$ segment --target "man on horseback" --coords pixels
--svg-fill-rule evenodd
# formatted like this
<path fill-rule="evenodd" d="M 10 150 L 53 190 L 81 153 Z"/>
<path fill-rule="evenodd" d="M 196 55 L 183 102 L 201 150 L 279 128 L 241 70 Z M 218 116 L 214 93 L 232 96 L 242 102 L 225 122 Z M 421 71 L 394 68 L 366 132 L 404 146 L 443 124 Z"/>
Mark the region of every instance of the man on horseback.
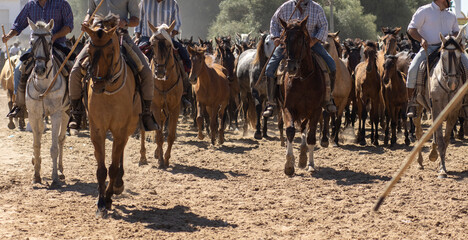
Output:
<path fill-rule="evenodd" d="M 152 32 L 148 25 L 148 22 L 157 27 L 163 24 L 170 25 L 174 20 L 176 23 L 175 27 L 171 35 L 172 41 L 174 46 L 177 50 L 179 56 L 183 63 L 179 64 L 181 73 L 185 83 L 188 83 L 188 75 L 192 66 L 189 54 L 186 48 L 179 42 L 174 40 L 174 37 L 179 34 L 179 31 L 181 27 L 181 22 L 179 14 L 179 7 L 176 0 L 142 0 L 140 12 L 140 22 L 135 30 L 136 38 L 135 42 L 140 46 L 145 44 L 149 47 L 149 40 L 152 35 Z M 183 103 L 186 108 L 191 103 L 187 101 L 185 97 L 182 97 Z"/>
<path fill-rule="evenodd" d="M 457 35 L 459 31 L 459 28 L 456 15 L 448 10 L 451 5 L 451 0 L 435 0 L 430 4 L 424 5 L 417 10 L 412 19 L 408 27 L 408 33 L 411 37 L 420 42 L 422 47 L 412 61 L 408 71 L 407 88 L 409 101 L 408 108 L 408 117 L 412 117 L 416 116 L 416 109 L 417 105 L 414 96 L 414 92 L 418 75 L 418 71 L 421 64 L 430 54 L 440 49 L 441 43 L 439 33 L 445 36 L 450 34 Z M 468 69 L 468 58 L 465 54 L 461 54 L 461 61 L 465 69 Z M 468 106 L 465 104 L 465 114 L 468 114 Z"/>
<path fill-rule="evenodd" d="M 284 57 L 284 47 L 280 45 L 280 39 L 282 28 L 279 19 L 288 20 L 288 18 L 301 20 L 308 16 L 307 28 L 312 39 L 310 44 L 311 50 L 321 56 L 328 66 L 330 73 L 330 78 L 325 78 L 326 79 L 325 108 L 330 113 L 336 112 L 336 107 L 332 100 L 331 94 L 334 83 L 336 71 L 336 66 L 332 57 L 330 56 L 321 43 L 327 42 L 328 24 L 323 8 L 318 4 L 311 0 L 289 0 L 279 7 L 271 19 L 270 28 L 270 33 L 275 38 L 274 42 L 277 47 L 266 68 L 266 76 L 270 79 L 274 79 L 278 67 L 281 61 Z M 262 115 L 266 117 L 270 117 L 273 114 L 275 103 L 274 89 L 276 85 L 268 83 L 268 101 L 266 110 Z M 300 10 L 299 11 L 295 11 L 296 6 L 299 2 L 300 5 L 296 7 Z"/>
<path fill-rule="evenodd" d="M 73 30 L 73 14 L 70 6 L 68 2 L 64 0 L 35 0 L 33 1 L 29 1 L 23 8 L 15 20 L 13 27 L 8 34 L 3 36 L 2 40 L 5 44 L 11 38 L 20 34 L 28 25 L 28 17 L 31 21 L 36 22 L 40 20 L 48 22 L 52 19 L 54 20 L 54 27 L 52 31 L 52 38 L 53 46 L 68 54 L 69 49 L 65 44 L 65 36 Z M 17 117 L 21 111 L 25 106 L 25 89 L 27 80 L 32 69 L 32 67 L 27 65 L 31 62 L 30 54 L 31 49 L 28 49 L 24 55 L 21 58 L 14 70 L 14 92 L 16 96 L 16 100 L 15 105 L 7 116 L 8 117 Z"/>
<path fill-rule="evenodd" d="M 146 58 L 130 37 L 128 33 L 128 27 L 136 27 L 139 23 L 139 0 L 106 0 L 97 13 L 104 16 L 110 12 L 119 16 L 120 20 L 118 24 L 119 28 L 119 33 L 122 38 L 122 47 L 126 50 L 128 58 L 132 60 L 138 73 L 140 80 L 139 90 L 143 100 L 143 111 L 141 115 L 141 120 L 146 131 L 156 130 L 159 128 L 153 117 L 150 109 L 153 96 L 154 86 L 153 77 Z M 89 43 L 81 51 L 76 60 L 70 75 L 69 87 L 72 111 L 72 119 L 68 127 L 79 130 L 80 126 L 81 114 L 78 110 L 82 95 L 82 81 L 85 70 L 83 64 L 88 55 Z M 88 0 L 88 12 L 82 25 L 91 26 L 90 17 L 101 0 Z"/>

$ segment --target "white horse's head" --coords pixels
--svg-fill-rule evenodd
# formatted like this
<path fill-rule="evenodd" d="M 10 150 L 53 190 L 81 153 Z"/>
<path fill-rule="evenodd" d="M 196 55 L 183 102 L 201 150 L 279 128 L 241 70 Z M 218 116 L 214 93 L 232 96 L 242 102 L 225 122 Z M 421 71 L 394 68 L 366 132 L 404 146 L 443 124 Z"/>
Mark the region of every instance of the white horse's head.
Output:
<path fill-rule="evenodd" d="M 236 43 L 240 45 L 243 43 L 244 43 L 248 44 L 250 40 L 250 36 L 252 32 L 252 31 L 246 34 L 244 33 L 238 34 L 240 33 L 236 33 Z"/>
<path fill-rule="evenodd" d="M 37 76 L 42 77 L 47 73 L 48 68 L 52 67 L 51 56 L 52 58 L 52 35 L 51 31 L 54 26 L 54 21 L 52 18 L 48 24 L 42 21 L 38 21 L 37 23 L 32 22 L 28 17 L 28 22 L 31 29 L 32 30 L 30 42 L 31 44 L 31 50 L 35 62 L 35 66 L 34 71 Z"/>
<path fill-rule="evenodd" d="M 459 86 L 461 75 L 460 69 L 461 59 L 461 55 L 464 54 L 463 43 L 462 43 L 464 36 L 465 27 L 463 27 L 461 31 L 458 33 L 457 37 L 451 36 L 444 37 L 441 33 L 440 35 L 440 39 L 442 43 L 441 50 L 440 49 L 441 54 L 440 58 L 442 62 L 442 74 L 441 79 L 446 82 L 447 86 L 450 91 L 455 91 Z"/>
<path fill-rule="evenodd" d="M 275 48 L 273 36 L 272 35 L 268 35 L 265 40 L 264 48 L 265 54 L 268 58 L 269 57 L 272 55 Z"/>

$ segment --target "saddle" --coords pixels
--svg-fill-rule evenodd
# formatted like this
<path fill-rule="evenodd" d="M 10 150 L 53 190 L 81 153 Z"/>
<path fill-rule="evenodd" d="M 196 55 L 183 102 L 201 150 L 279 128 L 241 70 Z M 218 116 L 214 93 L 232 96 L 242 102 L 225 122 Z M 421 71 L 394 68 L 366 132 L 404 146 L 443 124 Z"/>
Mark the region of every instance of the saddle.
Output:
<path fill-rule="evenodd" d="M 59 44 L 54 43 L 53 46 L 52 50 L 53 56 L 53 60 L 60 66 L 71 51 L 70 49 Z M 23 63 L 21 67 L 20 68 L 21 73 L 28 77 L 29 77 L 30 74 L 34 65 L 34 61 L 32 61 L 33 55 L 33 53 L 29 52 L 23 54 L 20 58 L 20 59 Z M 73 66 L 73 62 L 76 58 L 76 54 L 74 52 L 70 57 L 62 71 L 62 74 L 65 78 L 67 80 Z"/>
<path fill-rule="evenodd" d="M 312 56 L 317 62 L 320 68 L 324 73 L 325 81 L 330 81 L 330 77 L 328 73 L 330 73 L 328 66 L 323 58 L 315 52 L 311 51 L 312 55 Z M 286 65 L 286 59 L 284 59 L 281 61 L 276 73 L 277 77 L 277 83 L 278 85 L 282 85 L 284 82 L 284 77 Z"/>

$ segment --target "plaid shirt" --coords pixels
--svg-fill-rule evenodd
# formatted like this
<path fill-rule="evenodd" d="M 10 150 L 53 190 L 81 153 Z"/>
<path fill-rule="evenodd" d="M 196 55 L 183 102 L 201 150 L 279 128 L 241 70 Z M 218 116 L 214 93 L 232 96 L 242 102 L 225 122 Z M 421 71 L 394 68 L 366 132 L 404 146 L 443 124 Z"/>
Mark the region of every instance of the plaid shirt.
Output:
<path fill-rule="evenodd" d="M 179 15 L 179 7 L 176 0 L 164 0 L 159 3 L 155 0 L 142 0 L 141 4 L 142 4 L 140 11 L 140 23 L 135 31 L 142 34 L 141 36 L 151 37 L 153 34 L 149 28 L 148 21 L 155 26 L 159 26 L 163 24 L 169 25 L 175 20 L 176 22 L 174 30 L 179 31 L 181 26 L 181 21 Z"/>
<path fill-rule="evenodd" d="M 38 0 L 30 0 L 24 7 L 16 18 L 12 29 L 17 31 L 19 35 L 25 28 L 29 26 L 27 19 L 28 18 L 35 23 L 40 20 L 48 23 L 52 19 L 54 19 L 54 27 L 52 30 L 52 34 L 55 34 L 61 30 L 64 26 L 68 26 L 73 31 L 73 14 L 70 6 L 68 2 L 64 0 L 48 0 L 43 8 L 41 6 Z M 66 42 L 65 36 L 56 40 L 55 42 L 60 43 Z"/>
<path fill-rule="evenodd" d="M 303 11 L 302 15 L 299 10 L 295 12 L 291 19 L 296 19 L 301 20 L 308 16 L 307 28 L 311 37 L 315 37 L 322 42 L 326 42 L 328 33 L 328 24 L 323 8 L 318 4 L 311 0 L 308 0 L 307 6 Z M 289 0 L 279 7 L 273 16 L 270 23 L 270 33 L 275 37 L 280 37 L 282 31 L 282 27 L 279 21 L 279 17 L 285 21 L 288 21 L 295 8 L 296 4 L 296 0 Z"/>

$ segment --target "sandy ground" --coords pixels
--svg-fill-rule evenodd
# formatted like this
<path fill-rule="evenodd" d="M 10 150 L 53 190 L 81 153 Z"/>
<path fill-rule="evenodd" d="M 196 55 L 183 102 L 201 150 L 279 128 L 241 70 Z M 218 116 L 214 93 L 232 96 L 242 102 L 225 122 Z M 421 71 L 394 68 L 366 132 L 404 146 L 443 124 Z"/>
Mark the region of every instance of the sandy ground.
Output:
<path fill-rule="evenodd" d="M 95 215 L 97 195 L 96 164 L 87 130 L 76 136 L 70 136 L 66 139 L 64 164 L 66 180 L 61 187 L 51 187 L 50 130 L 43 136 L 42 161 L 43 184 L 32 184 L 33 168 L 31 164 L 32 150 L 32 133 L 6 129 L 7 119 L 0 117 L 0 223 L 0 239 L 468 239 L 468 178 L 467 141 L 458 140 L 448 148 L 447 165 L 450 176 L 446 179 L 437 179 L 437 162 L 425 161 L 425 170 L 419 170 L 415 162 L 387 199 L 379 212 L 372 212 L 372 208 L 386 184 L 401 165 L 410 150 L 400 138 L 394 150 L 386 147 L 360 146 L 350 143 L 340 146 L 317 150 L 315 156 L 320 170 L 312 174 L 297 168 L 295 176 L 291 177 L 284 176 L 285 149 L 280 146 L 277 129 L 272 124 L 271 139 L 258 141 L 229 130 L 226 136 L 227 142 L 221 147 L 210 147 L 208 140 L 201 141 L 196 138 L 196 132 L 186 123 L 180 123 L 176 142 L 172 153 L 171 167 L 166 170 L 157 169 L 157 162 L 153 157 L 154 143 L 147 143 L 149 165 L 139 167 L 139 141 L 132 138 L 127 145 L 125 155 L 125 192 L 114 198 L 114 205 L 107 219 L 97 219 Z M 5 92 L 0 94 L 0 115 L 4 116 L 7 112 Z M 111 142 L 107 141 L 107 151 L 110 155 Z M 295 144 L 295 153 L 297 158 L 299 144 Z M 426 147 L 423 155 L 427 159 L 428 151 Z"/>

